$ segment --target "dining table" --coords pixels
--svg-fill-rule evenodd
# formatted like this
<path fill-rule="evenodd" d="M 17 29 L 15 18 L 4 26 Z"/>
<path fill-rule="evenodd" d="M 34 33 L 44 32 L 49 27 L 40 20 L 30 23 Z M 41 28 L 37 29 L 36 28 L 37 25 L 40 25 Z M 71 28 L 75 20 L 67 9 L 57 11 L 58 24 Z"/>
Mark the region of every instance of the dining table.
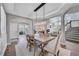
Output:
<path fill-rule="evenodd" d="M 41 50 L 41 51 L 39 55 L 45 56 L 43 55 L 45 55 L 47 51 L 45 51 L 44 47 L 51 41 L 56 38 L 52 36 L 35 36 L 35 38 L 34 36 L 35 40 L 40 42 L 39 48 L 40 46 Z"/>

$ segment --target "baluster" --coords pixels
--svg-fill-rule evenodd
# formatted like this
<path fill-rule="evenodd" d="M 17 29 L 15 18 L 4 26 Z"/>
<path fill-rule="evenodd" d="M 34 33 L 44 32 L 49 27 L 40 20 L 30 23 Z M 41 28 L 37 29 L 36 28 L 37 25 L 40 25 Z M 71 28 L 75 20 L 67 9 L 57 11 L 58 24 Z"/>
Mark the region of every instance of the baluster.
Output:
<path fill-rule="evenodd" d="M 70 21 L 70 31 L 71 29 L 71 22 L 73 21 Z"/>

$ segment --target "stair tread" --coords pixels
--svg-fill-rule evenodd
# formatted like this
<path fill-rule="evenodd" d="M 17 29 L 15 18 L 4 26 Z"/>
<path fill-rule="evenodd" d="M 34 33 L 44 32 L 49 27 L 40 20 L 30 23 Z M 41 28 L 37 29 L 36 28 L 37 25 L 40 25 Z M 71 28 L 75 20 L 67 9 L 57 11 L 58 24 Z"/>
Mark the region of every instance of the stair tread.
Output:
<path fill-rule="evenodd" d="M 78 39 L 76 38 L 67 38 L 65 39 L 75 40 L 79 40 L 79 37 Z"/>
<path fill-rule="evenodd" d="M 72 40 L 70 41 L 75 41 L 79 42 L 79 40 Z M 71 39 L 67 39 L 65 40 L 69 40 Z"/>
<path fill-rule="evenodd" d="M 72 40 L 66 39 L 66 40 L 71 42 L 78 43 L 79 45 L 79 41 Z"/>
<path fill-rule="evenodd" d="M 75 42 L 79 43 L 79 27 L 73 27 L 73 29 L 72 27 L 70 31 L 70 29 L 66 31 L 65 32 L 65 36 L 66 40 L 73 42 Z"/>

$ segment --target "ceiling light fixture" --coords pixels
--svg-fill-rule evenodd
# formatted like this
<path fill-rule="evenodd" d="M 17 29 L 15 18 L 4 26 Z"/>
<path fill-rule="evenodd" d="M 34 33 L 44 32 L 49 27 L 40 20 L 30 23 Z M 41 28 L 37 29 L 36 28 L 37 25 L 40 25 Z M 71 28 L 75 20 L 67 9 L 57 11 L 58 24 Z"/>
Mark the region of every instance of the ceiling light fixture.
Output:
<path fill-rule="evenodd" d="M 47 3 L 41 3 L 35 10 L 34 8 L 34 12 L 35 12 L 40 9 L 40 8 L 46 4 Z"/>

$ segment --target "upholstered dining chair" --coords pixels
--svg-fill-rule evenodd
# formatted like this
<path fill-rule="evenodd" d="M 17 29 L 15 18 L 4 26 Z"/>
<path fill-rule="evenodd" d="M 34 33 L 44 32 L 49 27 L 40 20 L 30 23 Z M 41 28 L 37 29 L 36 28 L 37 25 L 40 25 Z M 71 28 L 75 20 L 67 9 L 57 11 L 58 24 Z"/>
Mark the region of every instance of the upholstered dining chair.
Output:
<path fill-rule="evenodd" d="M 34 54 L 35 56 L 36 47 L 36 45 L 37 47 L 36 42 L 33 35 L 29 35 L 25 36 L 27 37 L 27 48 L 29 48 L 30 53 L 32 50 L 33 47 L 34 49 Z"/>

